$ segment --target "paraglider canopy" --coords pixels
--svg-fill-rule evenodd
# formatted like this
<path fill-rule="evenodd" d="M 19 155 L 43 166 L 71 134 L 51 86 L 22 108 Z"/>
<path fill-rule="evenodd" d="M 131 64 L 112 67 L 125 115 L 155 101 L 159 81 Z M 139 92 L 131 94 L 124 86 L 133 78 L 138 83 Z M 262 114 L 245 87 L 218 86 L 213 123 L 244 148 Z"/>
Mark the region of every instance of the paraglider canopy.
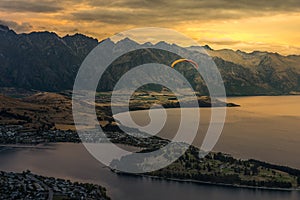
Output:
<path fill-rule="evenodd" d="M 197 63 L 191 60 L 187 59 L 177 59 L 179 60 L 175 60 L 171 65 L 172 68 L 174 68 L 176 64 L 183 62 L 188 62 L 192 64 L 193 64 L 194 67 L 198 69 L 199 67 Z"/>

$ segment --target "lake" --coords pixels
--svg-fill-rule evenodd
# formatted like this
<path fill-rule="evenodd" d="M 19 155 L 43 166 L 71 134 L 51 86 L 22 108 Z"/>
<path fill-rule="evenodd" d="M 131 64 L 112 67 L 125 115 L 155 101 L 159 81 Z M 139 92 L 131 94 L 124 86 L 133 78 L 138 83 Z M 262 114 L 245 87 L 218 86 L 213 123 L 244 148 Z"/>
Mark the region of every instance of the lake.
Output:
<path fill-rule="evenodd" d="M 261 96 L 259 97 L 240 97 L 228 98 L 227 101 L 241 105 L 241 107 L 232 107 L 227 109 L 227 116 L 222 134 L 218 142 L 213 151 L 219 151 L 227 153 L 239 158 L 253 158 L 281 165 L 286 165 L 300 169 L 300 159 L 298 158 L 300 154 L 300 96 Z M 180 109 L 167 109 L 168 118 L 165 126 L 158 135 L 164 138 L 172 139 L 177 131 L 180 118 Z M 192 123 L 199 123 L 199 131 L 194 141 L 194 145 L 200 147 L 210 122 L 210 108 L 200 108 L 200 115 L 201 117 L 200 122 L 195 121 L 191 118 Z M 140 125 L 145 125 L 149 123 L 148 111 L 136 111 L 131 113 L 132 118 Z M 117 115 L 117 118 L 122 117 L 123 113 Z"/>
<path fill-rule="evenodd" d="M 140 178 L 116 175 L 93 158 L 85 149 L 81 144 L 74 144 L 67 143 L 63 144 L 58 144 L 40 145 L 36 147 L 20 148 L 14 148 L 0 147 L 0 170 L 9 171 L 16 171 L 20 172 L 29 168 L 32 172 L 43 175 L 58 177 L 78 181 L 98 183 L 106 187 L 110 196 L 115 200 L 151 200 L 155 199 L 162 200 L 170 199 L 175 200 L 179 199 L 194 200 L 207 199 L 226 200 L 237 199 L 250 200 L 254 199 L 263 200 L 283 200 L 287 199 L 292 200 L 300 199 L 300 192 L 275 191 L 254 189 L 246 189 L 218 186 L 155 180 L 148 178 Z M 225 126 L 219 141 L 213 151 L 220 151 L 229 153 L 237 157 L 244 158 L 253 158 L 279 164 L 292 166 L 300 169 L 300 160 L 298 156 L 300 152 L 299 144 L 300 144 L 299 122 L 300 116 L 299 96 L 284 96 L 280 97 L 252 97 L 230 98 L 227 100 L 241 105 L 242 107 L 228 108 Z M 176 131 L 179 109 L 171 109 L 167 111 L 168 113 L 167 126 L 159 133 L 162 137 L 171 138 Z M 201 109 L 201 117 L 199 134 L 194 141 L 195 145 L 200 146 L 206 129 L 209 122 L 210 109 Z M 134 119 L 140 124 L 147 124 L 149 120 L 147 111 L 137 111 L 131 113 Z"/>

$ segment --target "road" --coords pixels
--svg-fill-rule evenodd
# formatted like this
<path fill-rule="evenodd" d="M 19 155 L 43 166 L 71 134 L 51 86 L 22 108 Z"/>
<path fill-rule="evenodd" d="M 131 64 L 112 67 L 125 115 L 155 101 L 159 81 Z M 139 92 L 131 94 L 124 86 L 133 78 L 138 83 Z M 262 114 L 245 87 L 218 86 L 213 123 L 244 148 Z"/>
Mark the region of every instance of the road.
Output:
<path fill-rule="evenodd" d="M 53 199 L 53 195 L 54 193 L 52 189 L 43 182 L 33 176 L 34 175 L 32 175 L 30 174 L 26 176 L 31 179 L 31 180 L 36 182 L 38 183 L 43 187 L 48 190 L 48 200 L 52 200 Z"/>

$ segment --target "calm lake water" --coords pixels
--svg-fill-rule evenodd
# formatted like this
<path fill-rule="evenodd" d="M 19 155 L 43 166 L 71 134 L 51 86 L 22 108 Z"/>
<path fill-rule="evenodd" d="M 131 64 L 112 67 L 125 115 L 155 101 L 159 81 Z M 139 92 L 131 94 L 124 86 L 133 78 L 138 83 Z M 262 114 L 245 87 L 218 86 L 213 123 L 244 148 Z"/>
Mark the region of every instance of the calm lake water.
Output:
<path fill-rule="evenodd" d="M 239 104 L 241 107 L 228 108 L 225 124 L 220 138 L 213 151 L 219 151 L 229 153 L 235 157 L 244 158 L 253 158 L 281 165 L 286 165 L 300 169 L 300 147 L 300 96 L 275 96 L 269 97 L 262 96 L 260 97 L 242 97 L 228 98 L 227 101 Z M 162 137 L 170 139 L 173 138 L 177 131 L 180 118 L 180 109 L 167 109 L 168 118 L 165 126 L 159 134 Z M 200 110 L 201 118 L 199 124 L 199 130 L 193 144 L 200 147 L 210 122 L 210 109 L 204 108 Z M 140 125 L 145 125 L 149 123 L 148 111 L 136 111 L 131 113 L 132 118 Z M 199 123 L 192 118 L 191 118 L 191 123 Z M 117 115 L 118 118 L 122 117 L 123 113 Z"/>
<path fill-rule="evenodd" d="M 33 148 L 12 148 L 0 147 L 0 170 L 9 171 L 21 171 L 29 169 L 35 173 L 69 179 L 76 181 L 91 182 L 101 184 L 107 188 L 111 197 L 116 200 L 151 200 L 155 199 L 162 200 L 170 199 L 175 200 L 179 199 L 194 200 L 206 199 L 227 200 L 236 199 L 251 200 L 255 199 L 262 200 L 283 200 L 287 199 L 292 200 L 300 199 L 300 192 L 289 192 L 233 188 L 227 187 L 175 182 L 123 176 L 119 176 L 113 173 L 93 158 L 85 149 L 81 144 L 68 144 L 59 144 L 43 145 Z M 300 135 L 299 131 L 300 125 L 300 96 L 289 96 L 287 97 L 254 97 L 230 98 L 228 101 L 240 104 L 243 107 L 235 108 L 228 108 L 226 122 L 222 135 L 217 145 L 214 150 L 226 152 L 238 157 L 247 158 L 254 158 L 274 163 L 292 166 L 300 169 L 299 149 L 300 139 Z M 179 109 L 168 110 L 168 117 L 167 126 L 160 133 L 160 135 L 170 139 L 176 131 L 176 126 L 178 119 Z M 209 109 L 201 109 L 201 117 L 199 134 L 193 144 L 200 146 L 209 120 L 210 113 Z M 137 120 L 139 124 L 147 124 L 149 121 L 147 111 L 138 111 L 132 113 L 133 118 Z"/>

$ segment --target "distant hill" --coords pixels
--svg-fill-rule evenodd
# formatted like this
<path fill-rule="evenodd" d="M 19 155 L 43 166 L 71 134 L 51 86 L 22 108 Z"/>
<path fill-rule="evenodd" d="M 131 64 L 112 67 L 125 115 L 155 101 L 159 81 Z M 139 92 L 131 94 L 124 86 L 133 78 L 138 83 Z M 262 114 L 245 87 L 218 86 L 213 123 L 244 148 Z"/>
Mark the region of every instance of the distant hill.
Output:
<path fill-rule="evenodd" d="M 17 34 L 12 30 L 5 26 L 0 25 L 0 87 L 13 87 L 38 90 L 43 91 L 59 91 L 72 89 L 77 72 L 82 62 L 89 52 L 100 43 L 97 40 L 81 34 L 69 35 L 61 38 L 57 34 L 49 32 L 35 32 L 28 34 Z M 226 49 L 222 50 L 214 50 L 207 46 L 204 47 L 208 54 L 212 56 L 222 75 L 228 95 L 277 95 L 293 93 L 300 91 L 300 56 L 295 55 L 285 56 L 275 53 L 263 52 L 255 51 L 251 53 Z M 170 65 L 171 61 L 177 58 L 175 55 L 165 51 L 161 51 L 146 49 L 127 54 L 116 60 L 105 73 L 99 84 L 98 90 L 111 90 L 120 76 L 133 67 L 142 64 L 149 62 L 158 62 Z M 192 53 L 201 52 L 201 48 L 196 46 L 185 48 L 172 44 L 161 42 L 154 44 L 149 43 L 139 44 L 127 38 L 116 43 L 109 41 L 111 43 L 110 48 L 115 49 L 122 48 L 125 46 L 136 46 L 143 45 L 147 47 L 159 47 L 163 46 L 169 49 L 176 49 L 177 52 L 183 51 Z M 179 65 L 178 70 L 188 77 L 195 89 L 204 94 L 207 94 L 206 86 L 201 77 L 197 76 L 192 67 L 186 68 L 186 66 Z"/>

